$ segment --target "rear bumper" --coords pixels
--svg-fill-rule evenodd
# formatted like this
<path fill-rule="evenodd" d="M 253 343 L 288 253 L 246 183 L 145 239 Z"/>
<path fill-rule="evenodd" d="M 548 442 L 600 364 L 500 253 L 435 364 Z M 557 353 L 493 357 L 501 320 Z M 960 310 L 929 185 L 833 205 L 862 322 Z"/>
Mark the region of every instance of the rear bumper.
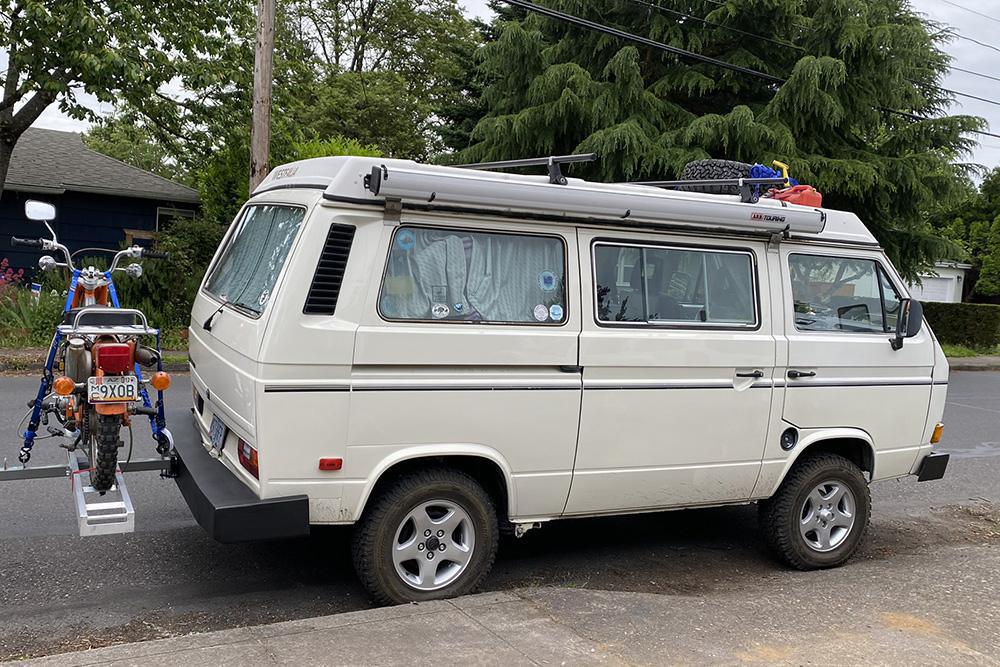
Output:
<path fill-rule="evenodd" d="M 918 481 L 928 481 L 937 480 L 943 478 L 950 459 L 950 454 L 946 453 L 931 453 L 926 455 L 919 465 L 917 472 Z"/>
<path fill-rule="evenodd" d="M 309 534 L 309 510 L 307 496 L 301 495 L 267 499 L 261 499 L 218 460 L 211 457 L 204 448 L 197 428 L 192 422 L 180 433 L 175 432 L 175 448 L 179 458 L 176 482 L 195 519 L 218 542 L 229 543 L 302 537 Z"/>

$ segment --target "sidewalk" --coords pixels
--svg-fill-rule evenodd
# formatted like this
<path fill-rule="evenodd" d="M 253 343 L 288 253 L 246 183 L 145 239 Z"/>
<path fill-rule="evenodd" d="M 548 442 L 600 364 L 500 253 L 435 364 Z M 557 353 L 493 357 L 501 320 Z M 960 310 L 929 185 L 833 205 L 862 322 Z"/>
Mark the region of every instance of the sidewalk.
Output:
<path fill-rule="evenodd" d="M 950 369 L 956 371 L 1000 371 L 1000 356 L 995 355 L 991 356 L 987 356 L 948 358 Z"/>
<path fill-rule="evenodd" d="M 1000 568 L 1000 549 L 988 540 L 980 544 L 858 561 L 842 569 L 804 573 L 778 569 L 758 581 L 755 592 L 721 589 L 717 594 L 663 594 L 571 588 L 534 588 L 470 596 L 460 599 L 377 609 L 130 644 L 42 658 L 30 664 L 66 667 L 121 665 L 205 667 L 223 665 L 522 665 L 727 664 L 998 664 L 1000 595 L 995 574 Z"/>

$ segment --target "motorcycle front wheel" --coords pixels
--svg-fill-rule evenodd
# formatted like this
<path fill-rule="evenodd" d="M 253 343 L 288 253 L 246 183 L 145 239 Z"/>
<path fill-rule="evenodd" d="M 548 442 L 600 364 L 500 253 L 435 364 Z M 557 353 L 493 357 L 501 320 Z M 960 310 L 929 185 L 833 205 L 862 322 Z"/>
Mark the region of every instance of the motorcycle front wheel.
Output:
<path fill-rule="evenodd" d="M 110 415 L 96 414 L 96 427 L 91 448 L 91 486 L 102 495 L 112 488 L 115 482 L 115 473 L 117 465 L 118 452 L 121 442 L 119 437 L 122 424 L 122 419 L 120 415 Z"/>

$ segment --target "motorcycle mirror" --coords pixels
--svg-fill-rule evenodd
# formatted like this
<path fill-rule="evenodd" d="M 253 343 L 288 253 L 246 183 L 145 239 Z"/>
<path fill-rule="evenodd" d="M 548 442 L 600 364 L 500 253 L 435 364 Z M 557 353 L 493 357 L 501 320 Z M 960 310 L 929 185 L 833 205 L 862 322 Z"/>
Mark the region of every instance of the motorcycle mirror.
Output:
<path fill-rule="evenodd" d="M 136 263 L 130 263 L 125 269 L 125 273 L 130 277 L 136 279 L 140 278 L 143 272 L 143 268 L 140 264 Z"/>
<path fill-rule="evenodd" d="M 51 255 L 45 255 L 39 258 L 39 266 L 41 270 L 45 271 L 49 271 L 57 267 L 57 262 Z"/>
<path fill-rule="evenodd" d="M 52 204 L 35 200 L 29 200 L 25 202 L 25 215 L 29 220 L 41 222 L 48 222 L 55 219 L 56 215 L 56 208 Z"/>

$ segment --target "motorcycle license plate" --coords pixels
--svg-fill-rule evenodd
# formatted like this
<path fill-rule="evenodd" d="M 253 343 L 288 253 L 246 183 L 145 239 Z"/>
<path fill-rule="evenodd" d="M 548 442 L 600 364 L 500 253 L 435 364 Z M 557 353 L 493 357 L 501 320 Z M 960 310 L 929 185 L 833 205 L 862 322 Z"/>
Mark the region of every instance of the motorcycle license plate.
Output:
<path fill-rule="evenodd" d="M 127 376 L 105 376 L 88 378 L 87 387 L 88 402 L 93 403 L 133 402 L 139 399 L 138 380 L 133 374 Z"/>
<path fill-rule="evenodd" d="M 227 431 L 227 427 L 217 415 L 213 415 L 213 417 L 210 429 L 210 443 L 215 450 L 221 452 L 224 446 Z"/>

